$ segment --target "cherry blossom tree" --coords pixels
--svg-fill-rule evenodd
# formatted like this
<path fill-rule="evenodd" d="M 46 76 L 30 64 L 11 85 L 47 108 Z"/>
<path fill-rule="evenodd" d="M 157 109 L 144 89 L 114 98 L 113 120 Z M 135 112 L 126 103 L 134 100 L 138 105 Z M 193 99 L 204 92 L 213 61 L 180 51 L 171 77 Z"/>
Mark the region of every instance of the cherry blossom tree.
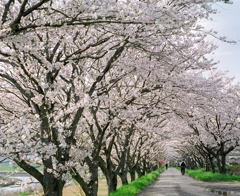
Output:
<path fill-rule="evenodd" d="M 0 147 L 4 157 L 8 157 L 12 159 L 23 169 L 39 181 L 43 187 L 45 195 L 53 196 L 62 194 L 63 187 L 67 181 L 73 177 L 83 188 L 86 195 L 97 195 L 97 167 L 102 144 L 109 145 L 105 141 L 112 139 L 115 126 L 110 130 L 110 126 L 118 116 L 121 122 L 125 107 L 132 107 L 131 113 L 138 111 L 140 106 L 144 112 L 132 114 L 135 127 L 143 116 L 150 118 L 160 113 L 170 114 L 177 113 L 183 108 L 185 104 L 180 104 L 183 97 L 194 91 L 199 95 L 204 91 L 199 85 L 197 89 L 189 88 L 192 73 L 196 75 L 202 70 L 209 70 L 216 64 L 203 56 L 215 50 L 214 45 L 205 41 L 206 32 L 197 23 L 197 19 L 208 18 L 209 14 L 213 12 L 209 3 L 216 2 L 211 0 L 201 1 L 190 0 L 178 1 L 141 1 L 129 0 L 125 1 L 65 0 L 56 1 L 46 0 L 25 0 L 21 1 L 3 0 L 0 4 L 0 90 L 1 95 L 0 108 L 0 115 L 4 122 L 1 131 Z M 114 88 L 128 74 L 134 72 L 133 79 L 139 79 L 135 96 L 127 88 L 124 99 L 113 104 L 117 98 L 113 96 Z M 124 120 L 125 125 L 120 129 L 119 133 L 128 131 L 129 137 L 124 145 L 128 146 L 132 134 L 133 126 Z M 121 114 L 114 113 L 111 107 L 115 106 L 120 103 Z M 33 167 L 33 163 L 42 165 L 43 173 Z M 124 162 L 128 152 L 123 149 L 121 157 Z M 154 149 L 154 140 L 150 149 L 146 148 L 149 153 Z M 145 157 L 143 161 L 152 160 L 151 156 Z M 86 173 L 87 168 L 91 173 L 90 179 Z M 109 132 L 111 137 L 107 138 Z"/>
<path fill-rule="evenodd" d="M 104 105 L 98 105 L 98 109 L 104 108 L 103 110 L 111 111 L 112 121 L 106 131 L 105 141 L 101 143 L 102 149 L 99 158 L 99 165 L 107 180 L 109 193 L 116 190 L 117 184 L 117 174 L 121 177 L 123 184 L 127 184 L 127 173 L 130 167 L 130 159 L 131 143 L 136 139 L 138 131 L 138 126 L 141 124 L 140 128 L 146 127 L 145 132 L 149 132 L 148 129 L 152 131 L 152 127 L 148 127 L 142 123 L 138 122 L 141 121 L 145 114 L 138 109 L 140 107 L 133 104 L 133 101 L 137 99 L 140 101 L 141 97 L 136 98 L 135 95 L 139 90 L 137 86 L 140 80 L 136 78 L 135 71 L 127 75 L 124 79 L 119 82 L 113 87 L 111 91 L 107 91 L 106 96 L 111 97 L 111 100 L 104 99 L 105 101 Z M 94 121 L 97 122 L 101 121 L 103 115 L 99 115 Z M 148 160 L 144 159 L 145 163 L 145 171 L 146 169 L 146 162 L 148 165 Z M 146 108 L 142 108 L 143 112 Z M 150 139 L 150 135 L 146 138 Z M 98 140 L 97 143 L 102 142 Z M 140 148 L 138 145 L 138 151 Z M 140 153 L 138 157 L 140 157 Z"/>
<path fill-rule="evenodd" d="M 194 146 L 200 149 L 205 153 L 209 160 L 213 169 L 213 165 L 212 161 L 213 157 L 216 158 L 218 167 L 220 173 L 226 173 L 226 155 L 233 150 L 239 145 L 239 138 L 240 134 L 239 129 L 239 103 L 238 90 L 239 86 L 232 84 L 230 79 L 224 76 L 224 73 L 217 72 L 212 75 L 213 76 L 209 79 L 217 82 L 219 88 L 212 88 L 212 93 L 202 99 L 203 103 L 199 106 L 191 107 L 188 114 L 190 119 L 187 121 L 192 131 L 187 131 L 185 139 L 186 139 Z"/>

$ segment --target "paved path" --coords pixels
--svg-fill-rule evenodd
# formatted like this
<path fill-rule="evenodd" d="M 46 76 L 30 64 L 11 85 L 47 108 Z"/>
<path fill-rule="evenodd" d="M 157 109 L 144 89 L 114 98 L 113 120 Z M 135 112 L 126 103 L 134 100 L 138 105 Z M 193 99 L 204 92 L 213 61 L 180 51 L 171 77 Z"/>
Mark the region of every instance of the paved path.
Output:
<path fill-rule="evenodd" d="M 141 192 L 136 196 L 214 196 L 218 195 L 233 196 L 240 196 L 240 182 L 205 182 L 193 179 L 187 175 L 181 175 L 179 170 L 174 168 L 170 168 L 159 175 L 156 181 Z"/>

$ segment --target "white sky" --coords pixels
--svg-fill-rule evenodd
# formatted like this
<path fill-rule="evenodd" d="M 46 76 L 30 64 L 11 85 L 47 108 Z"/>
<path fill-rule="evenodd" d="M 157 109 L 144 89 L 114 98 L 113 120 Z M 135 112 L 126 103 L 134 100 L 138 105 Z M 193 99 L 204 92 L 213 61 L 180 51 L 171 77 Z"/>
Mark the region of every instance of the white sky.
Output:
<path fill-rule="evenodd" d="M 229 39 L 233 40 L 238 41 L 235 45 L 219 41 L 217 39 L 213 39 L 214 43 L 216 43 L 219 47 L 215 52 L 214 59 L 221 60 L 217 67 L 222 70 L 229 70 L 228 76 L 235 77 L 237 82 L 240 82 L 240 0 L 230 0 L 234 3 L 230 5 L 223 2 L 215 4 L 213 7 L 218 9 L 218 14 L 212 15 L 213 21 L 203 22 L 202 24 L 208 29 L 212 29 L 217 31 L 219 36 L 225 36 Z"/>

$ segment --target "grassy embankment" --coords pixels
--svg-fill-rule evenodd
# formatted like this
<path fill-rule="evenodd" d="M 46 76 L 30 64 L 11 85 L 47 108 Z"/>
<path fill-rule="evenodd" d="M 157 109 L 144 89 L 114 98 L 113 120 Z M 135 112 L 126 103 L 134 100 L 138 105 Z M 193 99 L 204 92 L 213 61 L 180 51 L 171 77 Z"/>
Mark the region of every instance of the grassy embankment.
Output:
<path fill-rule="evenodd" d="M 1 164 L 0 165 L 0 172 L 12 172 L 16 170 L 17 168 L 17 166 L 10 166 L 9 163 L 3 163 Z"/>
<path fill-rule="evenodd" d="M 128 185 L 124 185 L 118 189 L 113 193 L 112 193 L 108 196 L 133 196 L 140 192 L 143 189 L 148 185 L 152 183 L 163 170 L 164 172 L 164 169 L 160 169 L 162 170 L 157 170 L 150 173 L 146 175 L 141 177 L 130 183 Z"/>
<path fill-rule="evenodd" d="M 11 167 L 9 163 L 1 163 L 0 166 L 0 172 L 13 172 L 19 167 L 16 165 L 12 166 Z M 41 171 L 40 166 L 36 164 L 33 164 L 34 167 Z M 18 171 L 22 172 L 26 172 L 24 170 L 21 169 Z"/>
<path fill-rule="evenodd" d="M 1 176 L 0 177 L 0 188 L 3 187 L 11 185 L 13 185 L 17 180 Z M 7 163 L 4 163 L 0 164 L 0 172 L 11 172 L 15 171 L 17 167 L 12 167 Z M 1 183 L 1 181 L 4 181 L 4 183 Z"/>
<path fill-rule="evenodd" d="M 212 173 L 210 170 L 210 172 L 206 172 L 205 169 L 201 168 L 194 170 L 189 170 L 187 169 L 185 170 L 187 174 L 188 174 L 196 179 L 206 181 L 231 181 L 235 182 L 236 181 L 240 182 L 240 166 L 227 166 L 226 169 L 227 169 L 227 173 L 226 175 L 218 173 L 217 167 L 216 169 L 216 173 Z M 180 170 L 180 168 L 178 167 L 176 168 Z"/>

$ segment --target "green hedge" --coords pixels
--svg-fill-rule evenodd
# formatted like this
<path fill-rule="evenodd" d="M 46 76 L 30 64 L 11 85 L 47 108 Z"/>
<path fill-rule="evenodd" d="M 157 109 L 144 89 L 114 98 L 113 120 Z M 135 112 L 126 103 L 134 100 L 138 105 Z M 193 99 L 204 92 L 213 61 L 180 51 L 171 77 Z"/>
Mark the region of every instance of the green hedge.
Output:
<path fill-rule="evenodd" d="M 195 170 L 189 170 L 187 169 L 185 170 L 187 174 L 188 174 L 196 179 L 206 181 L 240 181 L 240 176 L 234 175 L 231 176 L 218 173 L 213 173 L 204 171 L 203 167 Z M 178 166 L 177 169 L 180 169 Z"/>
<path fill-rule="evenodd" d="M 148 185 L 152 183 L 163 170 L 164 172 L 164 169 L 159 169 L 157 170 L 152 172 L 146 175 L 141 177 L 132 182 L 127 185 L 124 185 L 118 189 L 114 192 L 109 195 L 110 196 L 133 196 L 140 192 L 143 189 Z"/>

